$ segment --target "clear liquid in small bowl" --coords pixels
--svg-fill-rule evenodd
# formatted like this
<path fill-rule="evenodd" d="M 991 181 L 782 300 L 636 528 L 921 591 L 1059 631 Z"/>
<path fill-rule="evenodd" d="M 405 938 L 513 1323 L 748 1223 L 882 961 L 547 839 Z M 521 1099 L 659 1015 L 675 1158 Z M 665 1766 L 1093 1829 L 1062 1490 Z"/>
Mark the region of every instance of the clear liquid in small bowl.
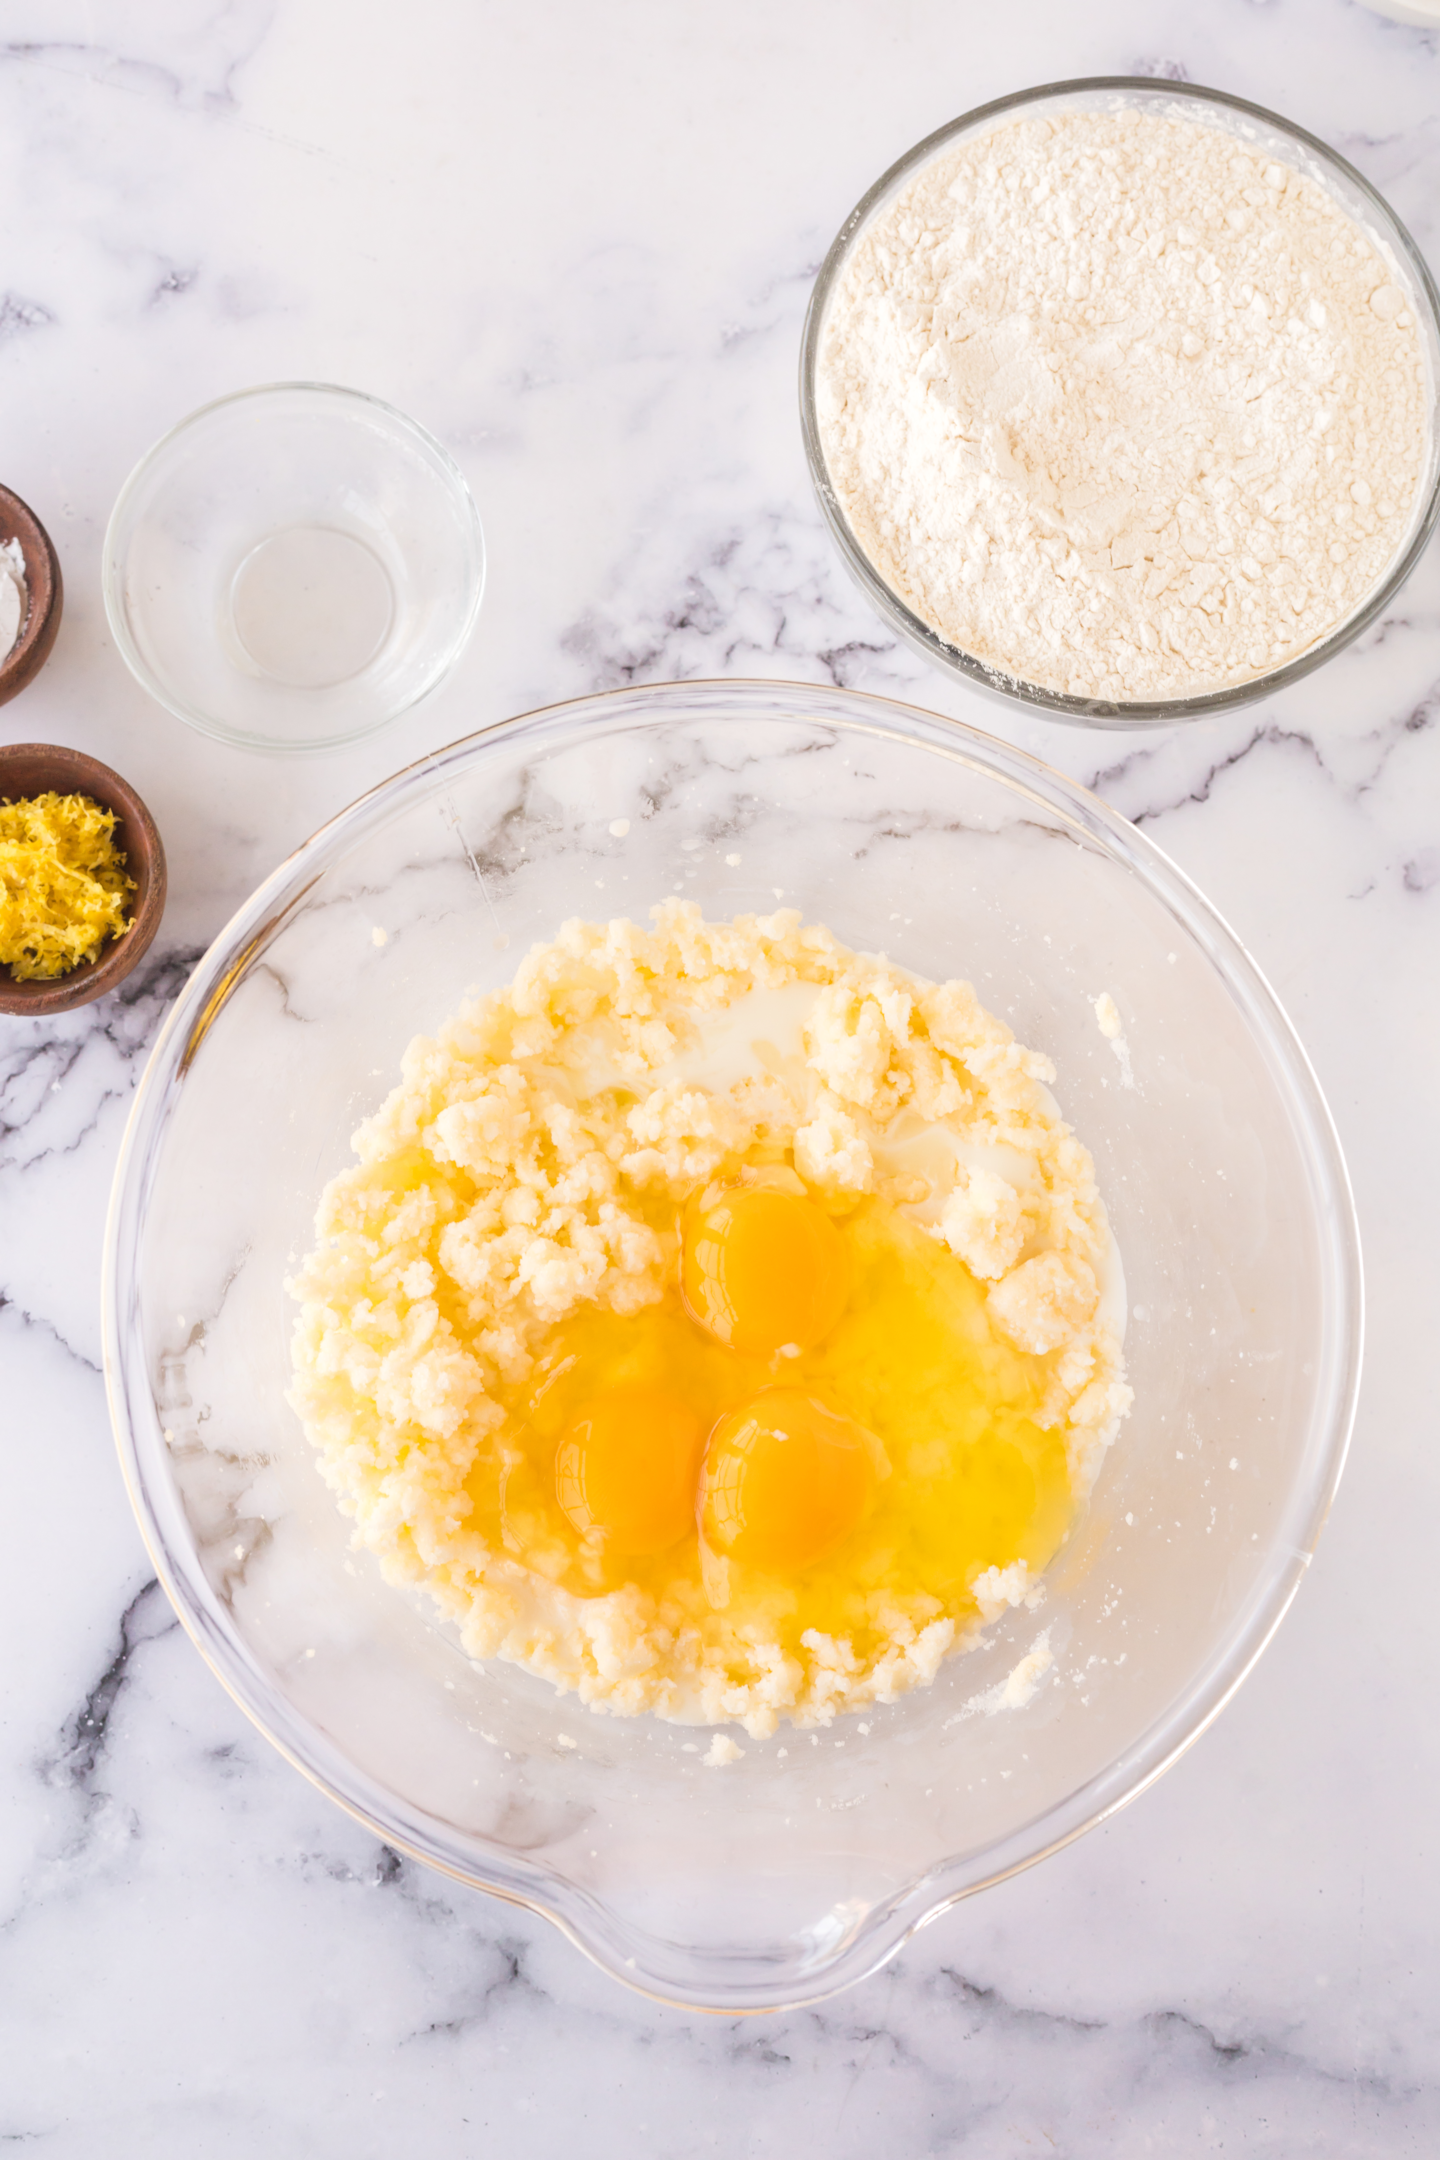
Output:
<path fill-rule="evenodd" d="M 245 654 L 264 675 L 293 687 L 319 690 L 351 680 L 373 661 L 387 639 L 396 613 L 394 589 L 387 570 L 367 544 L 347 533 L 319 525 L 296 525 L 270 534 L 244 557 L 231 583 L 230 604 L 235 633 Z"/>

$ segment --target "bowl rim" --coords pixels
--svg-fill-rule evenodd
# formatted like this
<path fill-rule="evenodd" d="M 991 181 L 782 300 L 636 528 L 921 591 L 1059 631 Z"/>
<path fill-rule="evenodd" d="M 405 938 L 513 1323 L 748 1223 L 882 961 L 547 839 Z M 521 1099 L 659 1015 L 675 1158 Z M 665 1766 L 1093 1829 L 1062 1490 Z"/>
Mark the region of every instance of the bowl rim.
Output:
<path fill-rule="evenodd" d="M 0 706 L 15 697 L 33 681 L 49 657 L 55 643 L 63 613 L 64 591 L 60 560 L 52 538 L 30 505 L 11 489 L 0 484 L 0 542 L 12 540 L 19 545 L 26 570 L 28 605 L 13 646 L 0 659 Z"/>
<path fill-rule="evenodd" d="M 150 947 L 159 928 L 167 898 L 167 868 L 163 843 L 150 810 L 138 793 L 119 773 L 87 753 L 54 743 L 26 742 L 0 746 L 0 800 L 6 799 L 11 786 L 6 769 L 26 764 L 53 765 L 57 792 L 84 792 L 123 819 L 127 829 L 127 868 L 138 850 L 143 859 L 143 879 L 135 878 L 139 894 L 128 931 L 105 946 L 94 960 L 83 962 L 63 976 L 48 980 L 15 982 L 8 968 L 0 968 L 0 1015 L 19 1018 L 40 1018 L 80 1008 L 113 990 L 131 974 Z"/>
<path fill-rule="evenodd" d="M 1056 1852 L 1145 1790 L 1202 1734 L 1234 1694 L 1274 1634 L 1309 1566 L 1344 1467 L 1356 1409 L 1363 1339 L 1363 1277 L 1354 1201 L 1336 1130 L 1308 1056 L 1263 974 L 1223 918 L 1151 839 L 1065 774 L 980 730 L 892 699 L 826 686 L 737 678 L 635 686 L 591 694 L 493 723 L 400 769 L 331 818 L 268 876 L 212 942 L 170 1011 L 136 1090 L 112 1184 L 105 1236 L 102 1288 L 103 1368 L 123 1477 L 156 1573 L 192 1641 L 240 1708 L 293 1765 L 379 1839 L 471 1887 L 485 1890 L 548 1919 L 605 1971 L 655 2000 L 728 2014 L 796 2008 L 825 1998 L 871 1974 L 942 1910 Z M 621 1921 L 598 1897 L 523 1854 L 495 1852 L 488 1871 L 476 1866 L 483 1839 L 466 1841 L 359 1770 L 267 1682 L 203 1577 L 171 1486 L 148 1479 L 143 1433 L 161 1470 L 166 1456 L 134 1321 L 139 1295 L 131 1264 L 170 1109 L 196 1051 L 240 974 L 348 844 L 490 746 L 514 740 L 537 746 L 618 725 L 713 717 L 738 704 L 757 716 L 919 745 L 984 771 L 1142 877 L 1216 969 L 1252 1029 L 1262 1034 L 1296 1141 L 1331 1225 L 1321 1279 L 1339 1322 L 1321 1352 L 1328 1373 L 1311 1473 L 1288 1489 L 1262 1572 L 1221 1649 L 1121 1757 L 981 1855 L 952 1855 L 870 1910 L 834 1948 L 801 1970 L 736 1982 L 719 1955 L 708 1964 Z"/>
<path fill-rule="evenodd" d="M 420 421 L 373 393 L 325 381 L 295 378 L 250 385 L 211 400 L 169 427 L 138 459 L 123 482 L 109 516 L 102 545 L 101 584 L 105 614 L 118 648 L 136 681 L 157 703 L 202 734 L 236 748 L 264 754 L 308 755 L 322 753 L 365 739 L 403 717 L 447 680 L 472 636 L 484 596 L 489 565 L 481 517 L 469 484 L 456 459 Z M 464 510 L 475 559 L 465 615 L 447 650 L 422 683 L 400 703 L 362 724 L 299 740 L 234 727 L 189 701 L 149 665 L 132 633 L 125 596 L 122 533 L 133 504 L 151 470 L 177 441 L 231 407 L 295 393 L 379 412 L 398 434 L 415 441 L 435 466 Z"/>
<path fill-rule="evenodd" d="M 1022 704 L 1066 723 L 1123 730 L 1216 716 L 1286 689 L 1351 645 L 1389 604 L 1413 571 L 1440 520 L 1440 381 L 1429 382 L 1429 495 L 1408 539 L 1373 590 L 1344 621 L 1300 655 L 1252 680 L 1187 697 L 1129 703 L 1057 692 L 994 668 L 938 635 L 881 577 L 855 536 L 830 480 L 820 434 L 816 395 L 819 348 L 832 292 L 864 227 L 907 178 L 962 136 L 976 133 L 1002 117 L 1049 100 L 1104 93 L 1127 94 L 1140 103 L 1208 105 L 1244 116 L 1285 137 L 1361 197 L 1410 273 L 1428 313 L 1427 367 L 1433 378 L 1440 346 L 1440 289 L 1423 253 L 1396 212 L 1362 173 L 1323 140 L 1275 111 L 1213 87 L 1147 76 L 1115 75 L 1068 79 L 1031 86 L 972 109 L 928 134 L 893 162 L 865 192 L 841 225 L 815 276 L 802 331 L 799 370 L 801 432 L 809 474 L 821 512 L 846 569 L 877 613 L 931 664 L 1009 705 Z"/>

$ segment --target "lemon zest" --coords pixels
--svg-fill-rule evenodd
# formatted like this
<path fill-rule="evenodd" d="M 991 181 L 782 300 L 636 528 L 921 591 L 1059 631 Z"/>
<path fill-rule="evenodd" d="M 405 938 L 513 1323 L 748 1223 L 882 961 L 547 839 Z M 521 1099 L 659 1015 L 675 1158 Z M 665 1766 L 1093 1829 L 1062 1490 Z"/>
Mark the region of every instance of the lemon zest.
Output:
<path fill-rule="evenodd" d="M 15 981 L 52 980 L 97 957 L 108 938 L 124 936 L 131 926 L 126 902 L 136 885 L 125 871 L 126 856 L 114 844 L 115 815 L 87 795 L 48 792 L 32 798 L 0 801 L 0 964 L 8 965 Z"/>

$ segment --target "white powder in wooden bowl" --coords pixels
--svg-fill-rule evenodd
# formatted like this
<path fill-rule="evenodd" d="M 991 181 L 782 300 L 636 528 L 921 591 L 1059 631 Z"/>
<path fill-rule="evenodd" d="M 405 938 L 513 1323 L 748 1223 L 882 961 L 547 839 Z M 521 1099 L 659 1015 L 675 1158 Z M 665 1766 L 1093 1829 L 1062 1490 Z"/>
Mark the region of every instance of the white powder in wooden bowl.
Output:
<path fill-rule="evenodd" d="M 1411 529 L 1427 448 L 1426 368 L 1410 297 L 1368 235 L 1322 186 L 1217 128 L 1130 110 L 1014 120 L 935 157 L 866 228 L 837 284 L 821 334 L 816 387 L 819 429 L 832 487 L 861 547 L 885 583 L 943 639 L 1003 675 L 1084 697 L 1125 702 L 1173 699 L 1254 679 L 1323 640 L 1375 589 Z"/>
<path fill-rule="evenodd" d="M 8 657 L 18 640 L 26 617 L 28 602 L 23 553 L 17 540 L 13 539 L 0 544 L 0 664 Z"/>

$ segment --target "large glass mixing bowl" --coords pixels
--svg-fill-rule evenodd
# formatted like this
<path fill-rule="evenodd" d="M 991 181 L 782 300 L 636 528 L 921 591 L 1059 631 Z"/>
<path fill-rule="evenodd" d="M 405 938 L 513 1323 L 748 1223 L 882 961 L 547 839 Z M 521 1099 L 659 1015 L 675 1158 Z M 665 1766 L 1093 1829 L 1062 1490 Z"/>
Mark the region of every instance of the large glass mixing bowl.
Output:
<path fill-rule="evenodd" d="M 107 1378 L 125 1472 L 160 1577 L 197 1644 L 241 1705 L 293 1762 L 393 1846 L 548 1916 L 611 1972 L 662 1998 L 734 2011 L 812 2000 L 866 1974 L 944 1907 L 1058 1847 L 1144 1788 L 1213 1718 L 1261 1650 L 1303 1575 L 1342 1467 L 1360 1359 L 1360 1268 L 1352 1205 L 1334 1132 L 1304 1053 L 1254 964 L 1192 886 L 1140 832 L 1060 775 L 981 734 L 886 700 L 782 684 L 713 681 L 618 691 L 498 725 L 402 771 L 326 825 L 253 895 L 197 968 L 162 1033 L 138 1093 L 113 1189 L 104 1292 Z M 1061 1106 L 1093 1153 L 1128 1278 L 1133 1408 L 1037 1611 L 1017 1609 L 924 1690 L 814 1736 L 785 1729 L 711 1768 L 703 1731 L 596 1715 L 512 1666 L 469 1664 L 449 1630 L 356 1553 L 285 1399 L 292 1310 L 282 1282 L 310 1241 L 318 1191 L 348 1159 L 351 1129 L 389 1089 L 404 1047 L 574 915 L 637 914 L 677 890 L 716 919 L 787 904 L 928 977 L 964 976 L 1022 1038 L 1055 1058 Z M 1002 1684 L 1043 1632 L 1051 1660 L 1034 1691 Z M 1134 1086 L 1092 1005 L 1106 991 L 1120 1009 Z"/>

